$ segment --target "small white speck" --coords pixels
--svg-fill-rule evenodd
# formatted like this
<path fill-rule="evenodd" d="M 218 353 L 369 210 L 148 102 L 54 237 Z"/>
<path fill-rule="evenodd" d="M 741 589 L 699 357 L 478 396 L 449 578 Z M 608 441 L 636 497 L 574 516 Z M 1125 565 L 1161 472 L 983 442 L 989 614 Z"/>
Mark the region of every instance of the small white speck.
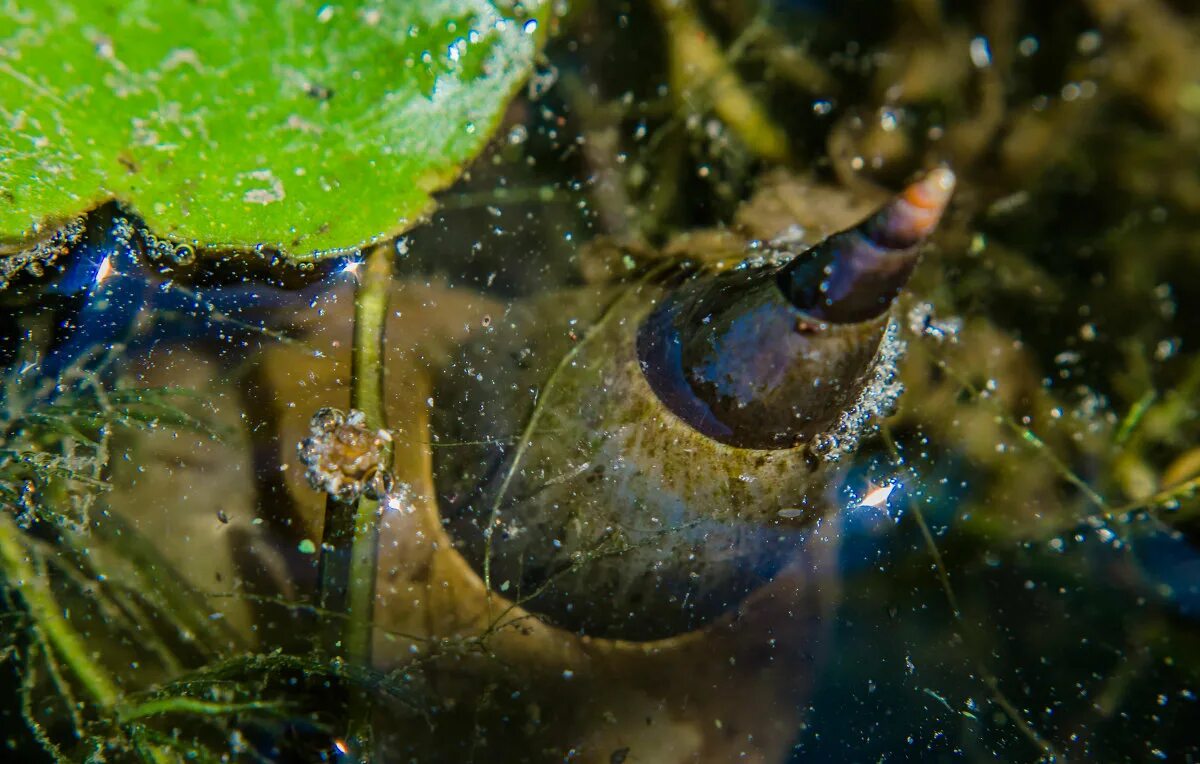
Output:
<path fill-rule="evenodd" d="M 106 256 L 99 265 L 94 281 L 94 287 L 98 287 L 112 275 L 114 271 L 111 261 L 111 256 Z"/>
<path fill-rule="evenodd" d="M 969 54 L 972 62 L 975 67 L 981 69 L 990 67 L 992 60 L 989 41 L 984 37 L 976 37 L 971 40 L 969 47 Z"/>
<path fill-rule="evenodd" d="M 895 484 L 877 485 L 873 485 L 869 484 L 868 492 L 858 505 L 878 509 L 882 509 L 886 508 L 888 498 L 895 488 Z"/>

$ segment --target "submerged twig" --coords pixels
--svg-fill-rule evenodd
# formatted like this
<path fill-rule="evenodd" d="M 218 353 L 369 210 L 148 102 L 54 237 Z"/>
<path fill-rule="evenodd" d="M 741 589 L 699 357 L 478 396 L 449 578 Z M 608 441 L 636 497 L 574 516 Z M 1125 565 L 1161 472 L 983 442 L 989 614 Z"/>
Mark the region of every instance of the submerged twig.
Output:
<path fill-rule="evenodd" d="M 689 3 L 658 0 L 654 5 L 667 30 L 672 85 L 680 98 L 687 99 L 701 93 L 706 96 L 714 111 L 738 136 L 750 150 L 767 160 L 784 162 L 790 153 L 786 134 L 772 119 L 756 98 L 752 96 L 709 30 L 705 26 Z"/>

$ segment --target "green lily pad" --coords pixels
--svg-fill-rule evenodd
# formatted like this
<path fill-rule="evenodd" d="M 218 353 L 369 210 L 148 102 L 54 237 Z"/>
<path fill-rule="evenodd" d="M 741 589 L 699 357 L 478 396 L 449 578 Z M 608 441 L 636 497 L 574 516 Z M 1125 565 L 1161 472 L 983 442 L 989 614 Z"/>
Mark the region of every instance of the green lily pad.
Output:
<path fill-rule="evenodd" d="M 464 164 L 482 149 L 508 101 L 528 73 L 541 40 L 548 0 L 512 3 L 465 0 L 352 0 L 325 4 L 295 0 L 0 0 L 0 242 L 19 242 L 112 198 L 127 204 L 158 235 L 215 247 L 241 249 L 264 246 L 303 261 L 355 248 L 399 232 L 416 223 L 432 204 L 430 194 L 452 182 Z"/>

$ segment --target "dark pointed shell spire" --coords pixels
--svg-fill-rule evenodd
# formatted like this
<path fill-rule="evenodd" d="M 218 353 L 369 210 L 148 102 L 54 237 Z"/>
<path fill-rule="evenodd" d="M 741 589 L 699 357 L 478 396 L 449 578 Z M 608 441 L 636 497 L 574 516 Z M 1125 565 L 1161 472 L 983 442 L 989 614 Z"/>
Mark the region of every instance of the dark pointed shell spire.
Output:
<path fill-rule="evenodd" d="M 954 186 L 953 172 L 941 167 L 930 172 L 860 224 L 829 237 L 779 269 L 743 269 L 687 283 L 665 299 L 641 326 L 638 338 L 639 359 L 649 384 L 666 406 L 700 432 L 725 443 L 746 448 L 786 448 L 796 446 L 829 429 L 840 414 L 857 399 L 883 336 L 888 309 L 916 266 L 922 244 L 938 224 Z"/>
<path fill-rule="evenodd" d="M 793 260 L 779 275 L 781 287 L 798 309 L 817 320 L 835 323 L 850 323 L 868 320 L 884 313 L 907 281 L 919 258 L 921 245 L 937 226 L 955 186 L 955 174 L 944 166 L 928 173 L 859 225 L 833 235 Z"/>

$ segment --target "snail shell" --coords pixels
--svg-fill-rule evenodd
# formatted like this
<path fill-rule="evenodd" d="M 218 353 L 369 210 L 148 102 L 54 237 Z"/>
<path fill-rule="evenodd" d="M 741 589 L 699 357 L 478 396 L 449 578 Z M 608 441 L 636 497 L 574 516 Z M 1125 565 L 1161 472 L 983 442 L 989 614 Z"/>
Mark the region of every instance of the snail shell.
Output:
<path fill-rule="evenodd" d="M 889 406 L 899 389 L 892 381 L 899 344 L 890 328 L 891 305 L 916 265 L 921 244 L 939 220 L 955 184 L 952 172 L 939 168 L 915 183 L 869 218 L 783 263 L 749 263 L 721 273 L 703 269 L 682 279 L 646 278 L 632 284 L 577 289 L 518 304 L 445 366 L 434 386 L 434 474 L 443 521 L 463 555 L 490 587 L 564 628 L 597 637 L 650 641 L 691 631 L 731 610 L 780 571 L 829 508 L 825 496 L 837 480 L 837 457 L 852 450 L 871 417 Z"/>

